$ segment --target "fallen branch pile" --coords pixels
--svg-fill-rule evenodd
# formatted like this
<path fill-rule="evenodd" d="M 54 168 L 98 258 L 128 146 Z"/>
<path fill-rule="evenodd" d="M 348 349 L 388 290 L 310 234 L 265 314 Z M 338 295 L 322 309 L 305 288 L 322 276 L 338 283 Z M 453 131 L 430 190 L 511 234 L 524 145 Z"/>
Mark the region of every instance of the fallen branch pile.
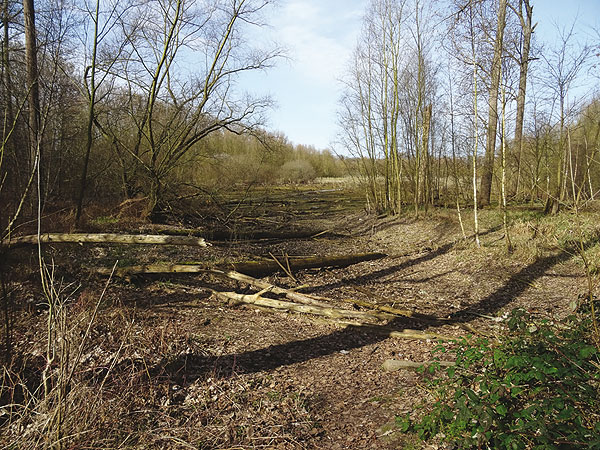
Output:
<path fill-rule="evenodd" d="M 387 256 L 380 253 L 368 253 L 338 256 L 316 257 L 286 257 L 282 262 L 272 255 L 273 260 L 250 261 L 227 264 L 235 270 L 219 270 L 203 264 L 157 264 L 133 266 L 116 269 L 98 269 L 97 273 L 124 277 L 143 274 L 190 273 L 205 273 L 242 282 L 259 291 L 252 295 L 229 292 L 212 291 L 216 296 L 233 304 L 246 304 L 266 308 L 326 317 L 341 326 L 358 328 L 387 334 L 387 336 L 416 339 L 451 339 L 444 336 L 412 330 L 396 330 L 388 326 L 382 326 L 381 321 L 390 321 L 400 316 L 407 317 L 416 317 L 412 312 L 355 300 L 346 300 L 356 305 L 369 308 L 369 312 L 333 307 L 333 300 L 297 292 L 297 290 L 285 289 L 254 278 L 250 275 L 263 275 L 281 271 L 293 278 L 292 271 L 301 269 L 327 267 L 342 267 L 365 261 L 375 260 Z M 203 238 L 191 236 L 163 235 L 125 235 L 104 233 L 98 234 L 48 233 L 41 235 L 24 236 L 0 241 L 0 246 L 10 248 L 22 245 L 34 245 L 38 243 L 105 243 L 208 246 Z M 283 300 L 265 297 L 266 293 L 287 298 Z"/>
<path fill-rule="evenodd" d="M 381 321 L 394 319 L 399 316 L 405 316 L 404 311 L 396 310 L 397 314 L 375 310 L 365 311 L 349 310 L 332 306 L 333 300 L 322 297 L 316 297 L 279 287 L 238 272 L 230 271 L 207 270 L 206 273 L 243 282 L 260 291 L 254 294 L 241 294 L 234 292 L 228 292 L 212 291 L 217 297 L 231 304 L 237 305 L 244 304 L 256 306 L 295 313 L 302 313 L 326 317 L 330 319 L 334 319 L 335 323 L 345 328 L 354 328 L 386 335 L 390 337 L 410 339 L 440 339 L 449 340 L 454 338 L 434 333 L 428 333 L 416 330 L 407 329 L 399 330 L 387 325 L 380 325 Z M 284 296 L 292 301 L 286 301 L 263 297 L 266 292 Z M 339 319 L 352 319 L 352 322 Z"/>

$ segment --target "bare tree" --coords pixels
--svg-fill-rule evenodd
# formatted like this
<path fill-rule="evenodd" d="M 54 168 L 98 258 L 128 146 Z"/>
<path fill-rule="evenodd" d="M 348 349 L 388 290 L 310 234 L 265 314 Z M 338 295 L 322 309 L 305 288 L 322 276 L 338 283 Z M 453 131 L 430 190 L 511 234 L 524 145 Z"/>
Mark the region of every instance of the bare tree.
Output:
<path fill-rule="evenodd" d="M 37 58 L 37 47 L 35 17 L 35 9 L 33 0 L 23 0 L 23 9 L 25 32 L 26 65 L 27 71 L 27 81 L 29 92 L 28 96 L 29 118 L 29 162 L 30 168 L 34 163 L 34 156 L 39 145 L 40 111 L 39 80 L 39 76 Z"/>
<path fill-rule="evenodd" d="M 478 247 L 480 247 L 478 211 L 477 174 L 477 166 L 479 137 L 478 126 L 478 87 L 477 83 L 478 77 L 478 66 L 476 53 L 473 20 L 473 12 L 471 7 L 469 12 L 471 37 L 473 76 L 473 151 L 472 155 L 473 193 L 474 221 L 474 227 L 475 241 Z"/>
<path fill-rule="evenodd" d="M 555 166 L 556 170 L 552 193 L 548 195 L 544 211 L 556 214 L 560 208 L 560 203 L 564 201 L 566 192 L 566 186 L 571 155 L 570 148 L 567 144 L 567 122 L 572 114 L 571 106 L 568 102 L 568 96 L 573 85 L 588 62 L 592 47 L 586 44 L 581 45 L 575 42 L 574 23 L 567 29 L 561 28 L 556 31 L 559 38 L 558 45 L 554 48 L 550 48 L 543 53 L 543 60 L 545 61 L 546 85 L 553 94 L 553 101 L 558 102 L 559 110 L 559 139 Z"/>
<path fill-rule="evenodd" d="M 420 0 L 396 2 L 389 0 L 373 0 L 369 5 L 363 24 L 363 31 L 353 55 L 345 85 L 346 89 L 341 104 L 340 120 L 344 129 L 342 140 L 360 159 L 368 188 L 367 198 L 369 203 L 374 203 L 377 210 L 394 214 L 399 212 L 408 195 L 406 191 L 412 190 L 412 201 L 417 215 L 420 207 L 431 203 L 433 187 L 431 169 L 430 137 L 433 113 L 434 73 L 430 58 L 431 40 L 426 38 L 432 33 L 428 19 L 427 2 Z M 380 175 L 383 181 L 381 188 L 378 181 Z"/>
<path fill-rule="evenodd" d="M 279 49 L 256 49 L 244 36 L 244 30 L 259 23 L 261 11 L 270 4 L 272 0 L 212 0 L 208 3 L 191 0 L 151 0 L 140 5 L 133 20 L 120 23 L 121 37 L 126 43 L 122 57 L 114 67 L 113 73 L 121 77 L 126 88 L 114 92 L 112 98 L 125 107 L 131 120 L 125 128 L 109 129 L 107 124 L 100 125 L 116 144 L 127 175 L 127 195 L 135 193 L 134 183 L 149 198 L 151 210 L 159 209 L 167 191 L 168 176 L 178 165 L 186 153 L 210 133 L 225 128 L 240 134 L 257 126 L 262 122 L 261 112 L 272 104 L 269 98 L 253 98 L 236 90 L 235 80 L 246 71 L 262 70 L 270 67 L 281 54 Z"/>
<path fill-rule="evenodd" d="M 528 70 L 530 59 L 531 41 L 536 25 L 532 24 L 533 7 L 530 3 L 530 0 L 519 0 L 518 4 L 518 8 L 510 4 L 508 5 L 518 16 L 521 26 L 521 46 L 519 56 L 520 75 L 519 80 L 519 85 L 517 97 L 517 106 L 515 123 L 514 142 L 513 144 L 517 153 L 517 171 L 514 192 L 518 196 L 521 179 L 521 162 L 523 150 L 523 138 L 524 116 L 526 97 Z"/>
<path fill-rule="evenodd" d="M 353 54 L 345 84 L 345 92 L 341 102 L 339 117 L 344 129 L 341 140 L 360 160 L 367 187 L 367 204 L 377 211 L 398 212 L 403 198 L 403 188 L 402 184 L 403 164 L 399 149 L 402 132 L 400 128 L 401 100 L 401 92 L 405 78 L 405 61 L 401 58 L 406 51 L 406 43 L 403 39 L 402 31 L 405 26 L 405 1 L 395 2 L 388 0 L 372 0 L 369 5 L 363 23 L 362 33 Z M 380 175 L 383 180 L 382 186 L 379 180 Z"/>
<path fill-rule="evenodd" d="M 90 40 L 91 47 L 89 61 L 84 70 L 84 92 L 87 102 L 86 135 L 84 157 L 79 189 L 76 204 L 75 223 L 79 222 L 81 217 L 85 193 L 88 181 L 88 172 L 91 153 L 94 142 L 94 128 L 97 121 L 96 114 L 97 96 L 99 91 L 109 76 L 115 64 L 121 56 L 125 43 L 113 45 L 107 45 L 108 50 L 101 48 L 102 61 L 99 61 L 99 46 L 105 41 L 109 40 L 114 34 L 114 29 L 119 21 L 123 21 L 127 12 L 132 9 L 133 4 L 121 5 L 118 1 L 102 3 L 105 9 L 101 10 L 101 0 L 96 0 L 94 7 L 92 8 L 85 4 L 86 19 L 90 21 L 93 29 L 90 37 L 86 32 L 82 38 L 83 45 L 87 45 Z"/>

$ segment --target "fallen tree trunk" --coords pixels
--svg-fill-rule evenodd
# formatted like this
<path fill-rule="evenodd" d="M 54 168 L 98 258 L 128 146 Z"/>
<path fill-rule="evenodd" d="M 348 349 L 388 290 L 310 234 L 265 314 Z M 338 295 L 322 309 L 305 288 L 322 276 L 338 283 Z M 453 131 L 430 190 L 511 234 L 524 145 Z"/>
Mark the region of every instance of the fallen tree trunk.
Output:
<path fill-rule="evenodd" d="M 358 330 L 372 332 L 394 338 L 428 340 L 440 339 L 443 340 L 450 340 L 455 338 L 434 333 L 428 333 L 416 330 L 408 329 L 398 330 L 391 327 L 362 322 L 357 323 L 341 320 L 339 319 L 369 319 L 378 318 L 379 314 L 368 313 L 334 308 L 326 308 L 310 305 L 304 305 L 276 300 L 260 297 L 260 293 L 252 295 L 246 295 L 229 292 L 223 292 L 213 291 L 214 294 L 221 298 L 234 304 L 249 304 L 264 308 L 280 310 L 297 313 L 303 313 L 326 317 L 329 319 L 333 319 L 334 323 L 344 328 L 355 328 Z"/>
<path fill-rule="evenodd" d="M 207 247 L 208 245 L 203 238 L 188 236 L 158 235 L 137 235 L 125 234 L 103 233 L 92 234 L 78 233 L 46 233 L 39 236 L 39 242 L 44 243 L 106 243 L 129 244 L 170 245 L 178 245 Z M 1 245 L 7 247 L 13 247 L 27 245 L 36 245 L 38 242 L 38 235 L 28 235 L 2 240 Z"/>
<path fill-rule="evenodd" d="M 257 231 L 238 231 L 214 230 L 208 232 L 207 237 L 215 241 L 253 241 L 276 240 L 308 239 L 317 237 L 328 233 L 330 230 L 306 231 L 283 231 L 275 230 L 271 231 L 267 230 Z"/>
<path fill-rule="evenodd" d="M 449 341 L 457 338 L 451 336 L 434 333 L 429 333 L 417 330 L 407 328 L 400 330 L 396 328 L 384 325 L 376 325 L 365 323 L 356 323 L 341 321 L 334 321 L 336 323 L 344 328 L 355 328 L 358 330 L 363 330 L 375 333 L 394 338 L 430 340 L 444 340 Z"/>
<path fill-rule="evenodd" d="M 354 304 L 371 309 L 389 313 L 395 315 L 406 317 L 413 317 L 414 313 L 408 310 L 402 310 L 394 308 L 389 306 L 383 305 L 379 305 L 369 302 L 360 300 L 352 299 L 343 299 L 343 301 Z"/>
<path fill-rule="evenodd" d="M 380 259 L 388 255 L 380 253 L 368 253 L 364 254 L 355 254 L 339 256 L 313 257 L 289 257 L 286 261 L 289 265 L 289 269 L 293 271 L 312 268 L 333 267 L 343 267 L 362 262 Z M 262 276 L 277 272 L 282 270 L 279 264 L 274 261 L 250 261 L 232 264 L 234 270 L 253 276 Z"/>
<path fill-rule="evenodd" d="M 289 257 L 290 270 L 298 270 L 311 268 L 330 267 L 342 267 L 358 263 L 359 262 L 368 261 L 385 257 L 385 254 L 377 253 L 361 254 L 324 257 Z M 126 276 L 148 274 L 185 273 L 202 273 L 214 268 L 206 264 L 151 264 L 147 265 L 139 265 L 120 268 L 115 271 L 115 275 L 122 277 Z M 232 269 L 237 272 L 252 276 L 262 276 L 277 272 L 282 270 L 279 264 L 274 261 L 251 261 L 232 263 L 219 267 L 222 270 Z M 95 272 L 106 275 L 111 272 L 107 269 L 99 269 Z"/>
<path fill-rule="evenodd" d="M 323 324 L 333 324 L 343 329 L 350 328 L 359 331 L 365 331 L 393 338 L 427 340 L 442 340 L 449 341 L 458 339 L 457 337 L 435 333 L 431 333 L 407 328 L 401 330 L 387 325 L 375 325 L 368 323 L 359 323 L 352 321 L 320 317 L 305 316 L 313 322 Z"/>
<path fill-rule="evenodd" d="M 350 299 L 344 298 L 342 301 L 358 305 L 367 308 L 389 313 L 398 316 L 406 317 L 422 321 L 433 322 L 438 322 L 442 323 L 446 322 L 450 322 L 450 320 L 446 318 L 441 318 L 431 315 L 418 313 L 410 310 L 399 309 L 385 305 L 380 305 L 362 300 Z M 360 290 L 364 292 L 366 290 Z M 471 331 L 475 330 L 468 330 Z"/>
<path fill-rule="evenodd" d="M 298 303 L 318 306 L 327 308 L 332 306 L 329 304 L 306 295 L 287 289 L 276 286 L 269 283 L 235 271 L 230 271 L 210 270 L 206 272 L 214 275 L 231 279 L 245 283 L 257 289 L 267 291 L 279 295 L 283 295 L 289 299 Z"/>
<path fill-rule="evenodd" d="M 261 297 L 259 293 L 251 295 L 240 294 L 233 292 L 223 292 L 213 291 L 217 296 L 234 304 L 249 304 L 271 308 L 280 310 L 324 316 L 336 319 L 340 319 L 344 318 L 349 319 L 376 320 L 389 319 L 389 315 L 375 312 L 370 312 L 352 311 L 338 308 L 301 304 Z"/>

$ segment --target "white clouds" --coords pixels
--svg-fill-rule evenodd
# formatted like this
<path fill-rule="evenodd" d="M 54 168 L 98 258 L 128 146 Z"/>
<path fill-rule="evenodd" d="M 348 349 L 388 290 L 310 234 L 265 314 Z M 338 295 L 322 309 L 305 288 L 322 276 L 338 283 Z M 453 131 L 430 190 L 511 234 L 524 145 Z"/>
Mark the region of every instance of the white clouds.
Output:
<path fill-rule="evenodd" d="M 245 87 L 256 94 L 270 93 L 279 106 L 270 116 L 270 128 L 285 133 L 291 141 L 297 144 L 313 145 L 319 149 L 327 148 L 334 139 L 336 131 L 336 109 L 340 91 L 338 81 L 342 74 L 359 32 L 363 13 L 367 0 L 282 0 L 281 4 L 273 10 L 268 19 L 270 27 L 261 29 L 261 33 L 267 33 L 255 38 L 273 40 L 288 50 L 289 63 L 283 62 L 268 72 L 245 77 Z"/>
<path fill-rule="evenodd" d="M 270 128 L 285 133 L 294 143 L 312 145 L 324 149 L 334 140 L 337 129 L 336 110 L 341 87 L 337 81 L 342 75 L 361 29 L 362 18 L 369 0 L 281 0 L 280 4 L 270 14 L 268 20 L 270 28 L 261 28 L 257 40 L 267 39 L 275 41 L 289 50 L 290 63 L 283 62 L 266 73 L 261 72 L 245 78 L 245 88 L 256 94 L 270 93 L 279 106 L 270 116 Z M 539 22 L 551 22 L 543 15 L 552 12 L 564 14 L 569 11 L 576 12 L 573 6 L 565 7 L 565 0 L 545 0 L 537 5 L 534 14 Z M 580 16 L 597 19 L 598 0 L 572 0 L 572 4 L 581 6 Z M 543 23 L 537 31 L 542 33 Z"/>
<path fill-rule="evenodd" d="M 312 79 L 316 82 L 331 85 L 340 76 L 345 63 L 351 51 L 356 35 L 358 10 L 362 15 L 362 0 L 353 2 L 336 0 L 327 2 L 315 0 L 290 0 L 284 4 L 279 20 L 275 27 L 279 39 L 285 47 L 290 48 L 293 69 L 300 71 L 303 75 Z"/>

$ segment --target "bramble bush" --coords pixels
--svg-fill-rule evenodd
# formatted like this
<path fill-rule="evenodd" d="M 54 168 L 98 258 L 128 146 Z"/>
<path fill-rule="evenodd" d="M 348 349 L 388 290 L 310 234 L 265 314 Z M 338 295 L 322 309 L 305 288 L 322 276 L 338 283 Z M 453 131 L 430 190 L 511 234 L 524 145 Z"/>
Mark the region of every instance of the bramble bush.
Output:
<path fill-rule="evenodd" d="M 441 439 L 459 448 L 522 449 L 600 449 L 600 353 L 594 344 L 590 314 L 574 315 L 557 322 L 545 320 L 536 322 L 521 308 L 512 312 L 508 320 L 509 333 L 497 342 L 472 338 L 459 340 L 451 351 L 456 354 L 456 365 L 446 369 L 446 376 L 437 376 L 430 381 L 436 400 L 426 407 L 429 412 L 418 420 L 411 420 L 410 416 L 397 417 L 396 422 L 402 431 L 416 433 L 422 440 Z M 438 354 L 450 351 L 441 344 L 436 350 Z M 429 368 L 434 373 L 440 370 L 438 365 Z"/>

